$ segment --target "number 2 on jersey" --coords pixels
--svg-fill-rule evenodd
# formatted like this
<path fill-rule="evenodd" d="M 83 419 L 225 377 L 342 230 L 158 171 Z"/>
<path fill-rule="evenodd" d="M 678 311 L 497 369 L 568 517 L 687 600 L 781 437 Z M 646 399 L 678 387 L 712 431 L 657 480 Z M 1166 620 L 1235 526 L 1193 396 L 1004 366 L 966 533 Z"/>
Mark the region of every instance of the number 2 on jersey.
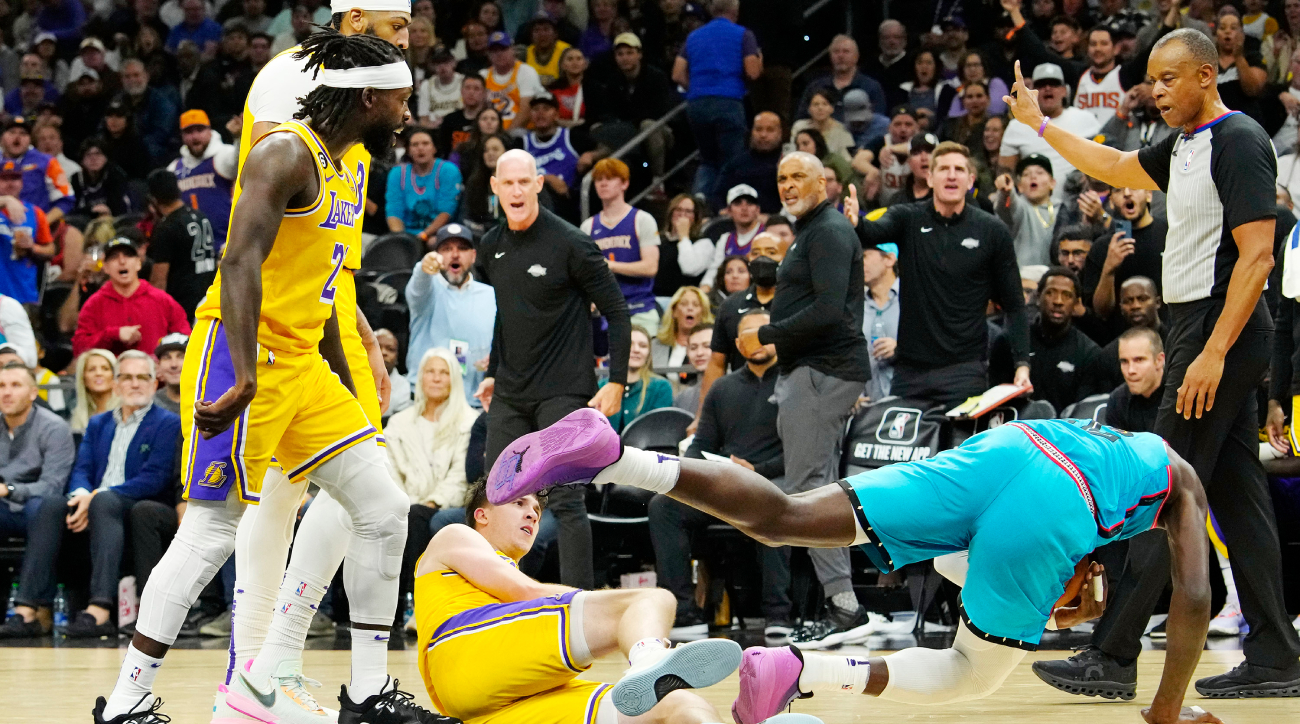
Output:
<path fill-rule="evenodd" d="M 336 292 L 336 282 L 345 258 L 346 249 L 343 243 L 335 243 L 332 254 L 333 270 L 327 279 L 319 300 L 321 303 L 332 304 L 334 300 Z"/>

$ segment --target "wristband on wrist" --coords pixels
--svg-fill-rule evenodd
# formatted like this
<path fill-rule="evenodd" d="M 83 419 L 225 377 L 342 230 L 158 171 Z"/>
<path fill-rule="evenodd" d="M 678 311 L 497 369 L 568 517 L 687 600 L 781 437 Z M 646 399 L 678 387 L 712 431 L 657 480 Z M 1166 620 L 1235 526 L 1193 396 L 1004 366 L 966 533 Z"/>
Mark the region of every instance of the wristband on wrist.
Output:
<path fill-rule="evenodd" d="M 1046 127 L 1048 126 L 1049 120 L 1047 117 L 1044 117 L 1042 123 L 1038 129 L 1037 133 L 1038 137 L 1042 138 L 1044 134 Z"/>

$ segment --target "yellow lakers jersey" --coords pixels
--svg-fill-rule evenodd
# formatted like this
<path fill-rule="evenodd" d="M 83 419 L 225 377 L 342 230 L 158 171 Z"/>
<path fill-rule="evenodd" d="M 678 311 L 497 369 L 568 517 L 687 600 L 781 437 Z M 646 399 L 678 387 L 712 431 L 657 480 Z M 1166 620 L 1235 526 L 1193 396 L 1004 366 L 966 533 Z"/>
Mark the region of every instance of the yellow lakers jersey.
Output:
<path fill-rule="evenodd" d="M 539 62 L 534 51 L 534 46 L 527 47 L 525 62 L 537 71 L 543 88 L 548 86 L 560 76 L 559 62 L 565 51 L 571 46 L 563 41 L 557 41 L 548 63 L 543 64 Z"/>
<path fill-rule="evenodd" d="M 502 128 L 506 130 L 510 129 L 521 103 L 521 96 L 518 84 L 518 78 L 519 68 L 524 64 L 517 60 L 514 67 L 504 83 L 496 80 L 496 73 L 492 66 L 488 68 L 485 76 L 486 102 L 498 110 L 502 119 Z"/>
<path fill-rule="evenodd" d="M 358 230 L 362 220 L 367 169 L 363 162 L 350 166 L 345 162 L 336 167 L 323 143 L 310 127 L 299 121 L 289 121 L 278 126 L 269 133 L 291 133 L 304 142 L 316 160 L 318 195 L 310 206 L 285 211 L 272 251 L 262 265 L 262 305 L 258 336 L 258 343 L 274 352 L 315 353 L 322 337 L 324 324 L 331 314 L 350 242 L 359 236 Z M 196 318 L 217 319 L 221 317 L 220 302 L 221 273 L 220 269 L 207 295 L 196 311 Z"/>

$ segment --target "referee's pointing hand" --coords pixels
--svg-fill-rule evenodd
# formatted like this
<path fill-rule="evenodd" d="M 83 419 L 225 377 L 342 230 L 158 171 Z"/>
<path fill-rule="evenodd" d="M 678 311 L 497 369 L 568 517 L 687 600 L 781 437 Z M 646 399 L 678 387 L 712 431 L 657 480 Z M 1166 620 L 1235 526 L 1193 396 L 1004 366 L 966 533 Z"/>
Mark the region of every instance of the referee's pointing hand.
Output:
<path fill-rule="evenodd" d="M 1038 104 L 1038 92 L 1027 87 L 1020 68 L 1020 61 L 1016 60 L 1014 68 L 1015 80 L 1009 95 L 1003 97 L 1003 101 L 1007 104 L 1014 118 L 1037 132 L 1044 118 Z"/>

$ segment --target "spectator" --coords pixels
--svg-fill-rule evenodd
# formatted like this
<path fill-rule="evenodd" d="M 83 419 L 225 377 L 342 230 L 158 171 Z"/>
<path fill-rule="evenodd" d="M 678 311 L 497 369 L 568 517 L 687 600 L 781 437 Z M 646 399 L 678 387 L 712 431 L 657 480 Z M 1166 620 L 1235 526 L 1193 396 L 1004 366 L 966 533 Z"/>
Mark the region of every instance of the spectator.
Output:
<path fill-rule="evenodd" d="M 892 109 L 888 130 L 881 139 L 865 148 L 860 148 L 854 156 L 852 168 L 855 172 L 864 173 L 873 162 L 877 164 L 880 171 L 882 188 L 894 191 L 902 188 L 903 180 L 908 171 L 907 159 L 910 154 L 910 140 L 919 132 L 915 109 L 904 104 Z M 840 177 L 841 182 L 846 183 L 851 179 Z M 798 148 L 798 137 L 796 136 L 796 150 L 807 150 Z M 824 165 L 828 159 L 822 158 Z"/>
<path fill-rule="evenodd" d="M 516 59 L 509 36 L 500 30 L 488 36 L 488 55 L 492 65 L 479 72 L 485 80 L 486 102 L 501 112 L 502 126 L 506 131 L 516 126 L 521 133 L 528 128 L 530 119 L 530 101 L 545 91 L 536 70 Z"/>
<path fill-rule="evenodd" d="M 464 75 L 460 83 L 460 107 L 444 116 L 439 127 L 440 137 L 438 147 L 444 149 L 444 153 L 449 153 L 469 141 L 476 126 L 478 113 L 485 107 L 485 86 L 482 77 L 476 74 Z"/>
<path fill-rule="evenodd" d="M 533 99 L 532 106 L 533 129 L 524 137 L 524 148 L 536 161 L 552 200 L 555 212 L 567 220 L 576 220 L 578 212 L 579 175 L 591 168 L 600 153 L 593 146 L 583 126 L 566 128 L 559 125 L 557 102 L 548 92 Z"/>
<path fill-rule="evenodd" d="M 190 330 L 185 311 L 165 292 L 138 278 L 142 262 L 136 244 L 127 238 L 119 236 L 107 243 L 104 252 L 104 269 L 110 281 L 87 299 L 78 316 L 77 328 L 73 338 L 73 351 L 76 356 L 93 347 L 114 350 L 134 349 L 152 351 L 164 335 L 175 332 L 188 334 Z"/>
<path fill-rule="evenodd" d="M 478 0 L 472 6 L 470 14 L 487 29 L 489 33 L 497 31 L 508 31 L 506 26 L 500 4 L 492 0 Z"/>
<path fill-rule="evenodd" d="M 1163 338 L 1149 327 L 1134 327 L 1124 332 L 1116 341 L 1123 382 L 1110 393 L 1106 413 L 1106 424 L 1125 430 L 1137 432 L 1148 432 L 1153 430 L 1164 391 L 1163 377 L 1165 358 Z"/>
<path fill-rule="evenodd" d="M 130 212 L 133 206 L 126 173 L 119 165 L 110 161 L 105 153 L 103 138 L 91 137 L 81 143 L 81 171 L 73 174 L 71 182 L 75 202 L 73 213 L 88 217 L 115 217 Z"/>
<path fill-rule="evenodd" d="M 545 10 L 539 10 L 531 24 L 530 42 L 526 51 L 525 62 L 536 70 L 543 86 L 548 86 L 561 76 L 560 63 L 564 51 L 572 45 L 559 39 L 555 19 Z"/>
<path fill-rule="evenodd" d="M 903 24 L 897 20 L 887 19 L 880 23 L 877 34 L 879 54 L 869 59 L 865 65 L 865 74 L 881 83 L 889 106 L 900 104 L 907 102 L 906 93 L 900 86 L 912 78 L 912 68 L 907 51 L 907 31 Z"/>
<path fill-rule="evenodd" d="M 1300 110 L 1300 72 L 1293 72 L 1286 87 L 1279 92 L 1278 99 L 1286 112 L 1284 122 L 1272 137 L 1275 148 L 1281 153 L 1294 155 L 1300 130 L 1300 118 L 1296 117 Z M 1290 55 L 1289 61 L 1290 68 L 1300 71 L 1300 47 Z M 1279 167 L 1279 182 L 1284 178 Z M 1299 4 L 1296 12 L 1300 12 Z M 1295 173 L 1292 168 L 1289 173 Z"/>
<path fill-rule="evenodd" d="M 839 120 L 833 119 L 832 114 L 840 100 L 839 93 L 830 86 L 825 86 L 812 90 L 808 95 L 808 104 L 804 109 L 805 118 L 795 122 L 791 128 L 791 137 L 796 136 L 800 132 L 807 129 L 815 129 L 822 135 L 829 152 L 841 155 L 846 160 L 851 157 L 850 150 L 858 145 L 853 137 Z"/>
<path fill-rule="evenodd" d="M 16 170 L 20 172 L 22 201 L 42 211 L 52 224 L 74 205 L 74 198 L 65 172 L 52 157 L 35 149 L 31 143 L 30 126 L 21 116 L 9 120 L 0 139 L 0 145 L 3 149 L 3 161 L 0 165 L 0 170 Z"/>
<path fill-rule="evenodd" d="M 463 370 L 462 388 L 470 405 L 477 402 L 472 396 L 481 383 L 491 347 L 496 313 L 494 289 L 472 277 L 477 255 L 472 233 L 459 223 L 444 225 L 437 233 L 433 248 L 413 270 L 405 291 L 411 321 L 406 362 L 408 373 L 419 369 L 419 363 L 426 351 L 435 348 L 451 348 Z"/>
<path fill-rule="evenodd" d="M 85 431 L 91 417 L 117 408 L 121 402 L 113 385 L 117 374 L 117 358 L 110 351 L 103 349 L 91 349 L 78 356 L 75 368 L 75 396 L 74 407 L 69 420 L 69 424 L 73 433 L 81 434 Z"/>
<path fill-rule="evenodd" d="M 572 46 L 576 45 L 580 40 L 582 32 L 569 18 L 570 10 L 565 0 L 542 0 L 540 12 L 546 12 L 555 26 L 559 39 Z M 671 57 L 667 61 L 671 64 Z"/>
<path fill-rule="evenodd" d="M 764 111 L 754 117 L 748 148 L 736 155 L 728 155 L 716 178 L 716 184 L 709 190 L 702 192 L 697 188 L 697 193 L 705 193 L 715 208 L 726 205 L 724 193 L 739 185 L 746 185 L 757 190 L 755 196 L 763 213 L 776 214 L 781 208 L 774 181 L 777 163 L 781 157 L 781 146 L 784 137 L 780 118 L 776 113 Z"/>
<path fill-rule="evenodd" d="M 1112 316 L 1119 289 L 1126 280 L 1134 276 L 1141 276 L 1153 280 L 1158 293 L 1162 288 L 1162 261 L 1169 227 L 1166 220 L 1155 218 L 1150 209 L 1151 192 L 1144 189 L 1122 188 L 1111 191 L 1109 202 L 1116 219 L 1127 222 L 1132 229 L 1131 235 L 1118 231 L 1109 232 L 1094 244 L 1088 254 L 1082 277 L 1085 294 L 1091 299 L 1091 305 L 1099 318 L 1108 319 Z"/>
<path fill-rule="evenodd" d="M 461 38 L 454 47 L 452 51 L 458 60 L 456 71 L 467 76 L 476 75 L 491 65 L 488 55 L 488 38 L 489 32 L 483 24 L 474 19 L 470 19 L 461 27 Z"/>
<path fill-rule="evenodd" d="M 1082 291 L 1076 274 L 1065 267 L 1053 266 L 1043 275 L 1037 287 L 1038 318 L 1030 324 L 1030 377 L 1034 382 L 1031 398 L 1049 401 L 1057 411 L 1090 395 L 1105 391 L 1105 382 L 1100 363 L 1100 348 L 1073 324 L 1073 312 Z M 990 381 L 995 384 L 1009 383 L 1014 379 L 1010 341 L 1004 336 L 994 341 L 990 356 Z"/>
<path fill-rule="evenodd" d="M 885 243 L 863 251 L 865 295 L 863 334 L 867 340 L 870 352 L 871 377 L 865 394 L 874 402 L 890 396 L 893 373 L 893 362 L 897 346 L 899 317 L 899 281 L 895 270 L 898 254 L 897 244 Z"/>
<path fill-rule="evenodd" d="M 655 281 L 654 293 L 657 299 L 671 297 L 683 286 L 699 286 L 712 260 L 714 248 L 712 241 L 701 237 L 701 226 L 704 216 L 696 199 L 688 194 L 680 194 L 669 201 L 667 215 L 660 225 L 661 229 L 660 262 Z"/>
<path fill-rule="evenodd" d="M 485 137 L 480 144 L 466 144 L 474 155 L 461 166 L 470 170 L 465 173 L 466 180 L 464 197 L 467 202 L 461 206 L 462 222 L 471 227 L 474 233 L 480 236 L 501 221 L 503 214 L 498 198 L 490 192 L 490 179 L 494 175 L 498 159 L 509 149 L 510 140 L 499 132 Z M 487 116 L 496 115 L 493 108 L 480 113 L 480 121 Z"/>
<path fill-rule="evenodd" d="M 685 366 L 689 348 L 689 337 L 697 326 L 713 323 L 713 317 L 706 294 L 697 287 L 682 287 L 674 294 L 666 308 L 667 315 L 660 326 L 658 333 L 651 341 L 651 359 L 657 368 L 668 368 Z"/>
<path fill-rule="evenodd" d="M 699 459 L 716 455 L 765 476 L 784 489 L 790 487 L 785 478 L 785 462 L 778 430 L 778 409 L 773 402 L 778 382 L 777 351 L 771 343 L 752 350 L 744 367 L 718 380 L 702 404 L 698 429 L 685 457 Z M 692 581 L 691 537 L 694 533 L 719 522 L 716 518 L 663 495 L 654 495 L 648 506 L 649 525 L 660 585 L 672 592 L 678 601 L 673 633 L 675 637 L 700 637 L 708 635 L 708 624 L 703 613 L 695 603 L 695 585 Z M 762 609 L 765 619 L 765 635 L 774 638 L 788 636 L 792 627 L 789 588 L 789 548 L 758 545 L 757 549 L 762 575 Z M 742 328 L 751 332 L 771 320 L 766 312 L 752 311 L 741 320 Z M 726 571 L 713 571 L 714 576 L 726 576 Z"/>
<path fill-rule="evenodd" d="M 1279 29 L 1261 42 L 1261 56 L 1268 70 L 1267 82 L 1272 85 L 1286 84 L 1290 68 L 1289 63 L 1297 46 L 1297 31 L 1300 31 L 1300 3 L 1295 0 L 1288 0 L 1283 5 L 1283 13 L 1279 20 Z"/>
<path fill-rule="evenodd" d="M 988 324 L 984 315 L 990 299 L 1001 306 L 1008 318 L 1006 332 L 1016 365 L 1015 382 L 1029 382 L 1029 347 L 1028 330 L 1013 241 L 1007 228 L 992 215 L 969 205 L 966 197 L 975 180 L 966 147 L 946 142 L 935 148 L 931 180 L 936 189 L 931 203 L 895 205 L 876 220 L 858 219 L 852 192 L 844 213 L 855 224 L 864 248 L 892 242 L 899 248 L 900 304 L 899 334 L 891 393 L 909 399 L 924 400 L 947 409 L 987 389 Z M 960 266 L 946 262 L 958 247 L 969 253 Z"/>
<path fill-rule="evenodd" d="M 182 0 L 183 20 L 172 28 L 167 38 L 166 46 L 169 51 L 176 52 L 179 43 L 186 40 L 193 41 L 200 49 L 205 59 L 214 57 L 222 36 L 222 27 L 213 20 L 207 17 L 207 7 L 204 0 Z"/>
<path fill-rule="evenodd" d="M 612 50 L 612 41 L 616 34 L 615 25 L 618 18 L 618 5 L 616 0 L 589 0 L 590 18 L 587 26 L 579 38 L 579 47 L 586 57 L 594 59 Z"/>
<path fill-rule="evenodd" d="M 242 113 L 255 75 L 248 53 L 249 39 L 248 31 L 236 25 L 225 31 L 221 38 L 219 54 L 201 66 L 192 86 L 186 95 L 184 107 L 206 111 L 217 125 L 224 126 L 234 116 Z"/>
<path fill-rule="evenodd" d="M 1057 264 L 1068 268 L 1076 274 L 1082 276 L 1086 264 L 1086 260 L 1093 246 L 1092 228 L 1084 225 L 1071 225 L 1062 229 L 1057 236 Z M 1089 298 L 1086 285 L 1083 297 Z"/>
<path fill-rule="evenodd" d="M 289 30 L 292 22 L 292 17 L 297 7 L 302 6 L 306 12 L 309 23 L 313 25 L 326 26 L 330 24 L 331 16 L 329 5 L 321 0 L 297 0 L 293 6 L 286 6 L 274 17 L 266 32 L 272 35 L 278 35 Z"/>
<path fill-rule="evenodd" d="M 938 74 L 937 60 L 933 52 L 926 50 L 920 50 L 912 60 L 912 72 L 910 78 L 900 85 L 900 89 L 906 93 L 906 104 L 918 109 L 924 108 L 934 112 L 937 108 L 937 97 L 940 81 Z"/>
<path fill-rule="evenodd" d="M 310 9 L 303 2 L 293 6 L 291 10 L 287 9 L 277 16 L 276 20 L 286 12 L 290 13 L 290 25 L 280 31 L 268 30 L 268 32 L 273 34 L 275 39 L 272 45 L 272 54 L 278 54 L 299 44 L 314 32 L 314 23 Z M 277 27 L 274 20 L 271 28 Z M 317 10 L 327 10 L 323 6 Z"/>
<path fill-rule="evenodd" d="M 38 347 L 36 338 L 26 311 L 19 302 L 11 297 L 0 295 L 0 350 L 7 348 L 16 355 L 16 360 L 33 369 L 38 366 Z M 4 361 L 0 360 L 0 368 Z"/>
<path fill-rule="evenodd" d="M 427 75 L 433 50 L 437 43 L 432 24 L 421 18 L 412 18 L 407 27 L 407 32 L 409 41 L 408 47 L 404 49 L 406 61 L 412 72 L 414 90 L 418 90 Z"/>
<path fill-rule="evenodd" d="M 976 189 L 979 196 L 990 197 L 995 190 L 995 175 L 1002 172 L 999 162 L 1003 135 L 1007 120 L 1003 117 L 997 116 L 986 119 L 980 143 L 971 148 L 972 156 L 977 172 L 978 179 Z"/>
<path fill-rule="evenodd" d="M 972 80 L 963 85 L 961 99 L 965 112 L 961 115 L 944 121 L 939 134 L 941 140 L 954 142 L 969 146 L 977 145 L 982 138 L 983 126 L 988 117 L 990 98 L 989 87 L 981 80 Z"/>
<path fill-rule="evenodd" d="M 810 104 L 814 93 L 829 87 L 838 94 L 832 101 L 832 116 L 839 121 L 844 122 L 843 108 L 839 103 L 844 94 L 853 89 L 860 89 L 866 93 L 873 109 L 885 109 L 889 107 L 884 89 L 876 79 L 862 72 L 859 67 L 860 54 L 856 41 L 847 35 L 837 35 L 831 40 L 830 51 L 831 72 L 810 78 L 805 92 L 798 105 L 798 118 L 807 118 L 811 116 Z"/>
<path fill-rule="evenodd" d="M 389 413 L 395 413 L 407 408 L 411 405 L 413 398 L 410 384 L 406 377 L 398 373 L 397 368 L 400 346 L 396 335 L 390 330 L 382 328 L 374 332 L 375 338 L 381 352 L 386 370 L 390 376 L 391 386 Z"/>
<path fill-rule="evenodd" d="M 407 134 L 405 162 L 389 170 L 385 200 L 389 231 L 412 233 L 426 243 L 436 235 L 437 231 L 456 217 L 462 185 L 462 174 L 455 164 L 436 157 L 436 147 L 431 130 L 416 127 Z"/>
<path fill-rule="evenodd" d="M 97 37 L 87 37 L 81 41 L 77 57 L 69 68 L 69 79 L 74 81 L 87 70 L 92 70 L 97 74 L 104 90 L 110 96 L 121 90 L 120 77 L 117 70 L 119 63 L 118 54 L 114 54 L 111 62 L 104 43 Z M 137 51 L 137 57 L 145 57 L 148 53 L 147 48 L 141 46 Z M 152 34 L 152 26 L 142 26 L 142 34 L 147 31 Z M 156 51 L 166 54 L 160 47 Z"/>
<path fill-rule="evenodd" d="M 67 61 L 57 57 L 57 38 L 50 33 L 42 32 L 36 38 L 31 46 L 32 52 L 39 56 L 48 71 L 48 78 L 53 84 L 56 89 L 62 89 L 68 86 L 70 69 Z"/>
<path fill-rule="evenodd" d="M 854 149 L 871 145 L 881 140 L 889 128 L 889 117 L 876 111 L 865 92 L 860 89 L 851 89 L 845 93 L 841 103 L 844 110 L 844 124 L 846 130 L 854 140 Z M 854 150 L 850 148 L 849 155 L 853 154 Z"/>
<path fill-rule="evenodd" d="M 1152 279 L 1140 276 L 1132 276 L 1119 286 L 1118 307 L 1126 332 L 1135 328 L 1144 328 L 1154 331 L 1163 341 L 1168 333 L 1161 320 L 1161 310 L 1163 302 Z M 1110 385 L 1119 385 L 1123 380 L 1121 356 L 1119 350 L 1119 337 L 1102 348 L 1099 363 L 1101 368 L 1100 372 Z"/>
<path fill-rule="evenodd" d="M 1103 126 L 1099 134 L 1105 138 L 1104 144 L 1124 151 L 1136 150 L 1151 145 L 1158 144 L 1177 131 L 1165 123 L 1155 103 L 1151 83 L 1144 80 L 1126 92 L 1118 110 Z M 1278 143 L 1279 150 L 1289 147 Z"/>
<path fill-rule="evenodd" d="M 1049 263 L 1051 242 L 1057 223 L 1057 214 L 1062 204 L 1051 199 L 1055 184 L 1050 160 L 1038 153 L 1021 158 L 1016 165 L 1016 181 L 1009 173 L 999 176 L 996 183 L 997 190 L 993 202 L 997 214 L 1011 230 L 1016 252 L 1017 263 L 1022 266 Z"/>
<path fill-rule="evenodd" d="M 559 111 L 559 121 L 562 126 L 571 127 L 584 124 L 586 116 L 586 100 L 588 83 L 584 77 L 589 63 L 579 48 L 569 48 L 562 53 L 560 61 L 561 76 L 547 88 L 556 100 Z"/>
<path fill-rule="evenodd" d="M 960 62 L 958 76 L 940 89 L 937 110 L 947 118 L 956 118 L 966 114 L 964 91 L 969 84 L 979 82 L 984 84 L 987 102 L 982 112 L 993 116 L 1005 115 L 1007 109 L 1006 103 L 1001 100 L 1008 92 L 1007 84 L 999 77 L 991 77 L 986 67 L 983 54 L 978 51 L 968 51 Z"/>
<path fill-rule="evenodd" d="M 751 280 L 746 256 L 734 255 L 725 258 L 723 263 L 712 276 L 706 276 L 708 283 L 701 287 L 711 289 L 708 294 L 711 308 L 719 308 L 723 301 L 735 293 L 746 289 L 750 286 Z"/>
<path fill-rule="evenodd" d="M 55 594 L 55 566 L 61 541 L 60 523 L 64 513 L 63 497 L 76 454 L 72 436 L 67 424 L 55 413 L 34 404 L 39 394 L 32 372 L 22 364 L 8 363 L 0 372 L 0 411 L 3 415 L 4 435 L 0 435 L 0 520 L 0 529 L 7 535 L 25 535 L 27 540 L 18 579 L 15 613 L 0 627 L 0 639 L 32 638 L 48 634 L 51 626 L 51 608 Z"/>
<path fill-rule="evenodd" d="M 629 140 L 639 132 L 654 124 L 678 103 L 678 97 L 668 78 L 660 69 L 643 63 L 642 42 L 635 33 L 620 33 L 615 39 L 614 58 L 618 71 L 612 75 L 602 96 L 604 111 L 600 114 L 605 122 L 602 126 L 602 133 L 618 132 L 611 125 L 623 125 L 622 134 Z M 664 176 L 666 154 L 674 141 L 671 129 L 665 125 L 647 135 L 643 146 L 653 178 Z"/>
<path fill-rule="evenodd" d="M 218 250 L 213 226 L 204 212 L 183 203 L 177 179 L 167 169 L 155 169 L 147 178 L 150 208 L 156 219 L 148 248 L 148 257 L 154 261 L 149 283 L 158 291 L 166 292 L 191 321 L 199 303 L 203 300 L 216 275 Z"/>
<path fill-rule="evenodd" d="M 42 0 L 42 6 L 36 17 L 36 26 L 40 31 L 54 36 L 58 40 L 60 52 L 70 54 L 82 37 L 82 29 L 86 22 L 86 12 L 79 0 Z"/>
<path fill-rule="evenodd" d="M 142 62 L 132 59 L 124 62 L 122 66 L 122 79 L 123 91 L 117 98 L 126 106 L 133 118 L 133 125 L 149 154 L 147 160 L 151 168 L 159 165 L 167 159 L 179 143 L 178 124 L 179 113 L 174 100 L 165 92 L 149 85 L 149 74 Z M 201 2 L 201 0 L 187 0 L 187 3 Z"/>
<path fill-rule="evenodd" d="M 74 79 L 72 88 L 68 94 L 63 97 L 60 108 L 64 120 L 61 128 L 66 146 L 74 149 L 79 149 L 83 140 L 97 133 L 110 97 L 104 92 L 101 77 L 98 72 L 92 69 L 83 69 Z"/>
<path fill-rule="evenodd" d="M 418 94 L 417 115 L 422 123 L 431 128 L 439 129 L 445 117 L 463 108 L 462 91 L 462 84 L 465 77 L 455 70 L 455 58 L 444 45 L 438 45 L 432 51 L 430 61 L 433 73 L 425 78 L 419 86 Z"/>
<path fill-rule="evenodd" d="M 1094 115 L 1083 109 L 1065 106 L 1064 101 L 1068 92 L 1060 66 L 1053 63 L 1041 63 L 1033 71 L 1033 82 L 1043 114 L 1052 123 L 1075 134 L 1088 138 L 1095 136 L 1101 127 Z M 1038 129 L 1031 129 L 1014 119 L 1007 126 L 1003 138 L 1000 163 L 1003 168 L 1009 170 L 1015 168 L 1020 158 L 1038 153 L 1048 158 L 1054 172 L 1056 187 L 1052 195 L 1055 201 L 1062 201 L 1062 189 L 1066 178 L 1075 168 L 1037 134 Z"/>
<path fill-rule="evenodd" d="M 188 110 L 180 116 L 182 146 L 179 158 L 168 165 L 167 170 L 175 176 L 181 196 L 210 222 L 212 234 L 212 246 L 218 257 L 225 245 L 232 203 L 232 193 L 238 166 L 238 149 L 225 143 L 212 129 L 208 114 L 201 110 Z M 192 308 L 182 304 L 191 313 Z"/>
<path fill-rule="evenodd" d="M 266 65 L 272 58 L 271 48 L 274 41 L 273 37 L 265 33 L 250 35 L 248 56 L 255 77 Z"/>
<path fill-rule="evenodd" d="M 20 199 L 23 177 L 16 168 L 0 169 L 0 212 L 3 216 L 0 226 L 0 293 L 25 304 L 39 303 L 38 276 L 41 264 L 55 255 L 56 250 L 45 215 L 40 209 Z"/>
<path fill-rule="evenodd" d="M 118 633 L 111 619 L 117 608 L 118 579 L 125 546 L 125 524 L 135 504 L 147 499 L 168 503 L 171 498 L 174 463 L 180 436 L 180 417 L 152 403 L 156 379 L 154 359 L 144 352 L 129 350 L 119 358 L 116 393 L 121 400 L 120 408 L 92 418 L 82 440 L 69 485 L 67 528 L 74 533 L 90 530 L 91 569 L 89 606 L 68 623 L 68 638 L 97 638 Z"/>
<path fill-rule="evenodd" d="M 143 27 L 149 27 L 161 38 L 167 35 L 169 28 L 159 17 L 159 0 L 132 0 L 125 6 L 117 6 L 109 20 L 108 25 L 114 35 L 119 34 L 134 38 Z"/>
<path fill-rule="evenodd" d="M 960 61 L 965 57 L 968 47 L 969 34 L 966 23 L 959 13 L 955 10 L 939 21 L 941 46 L 943 49 L 938 56 L 940 76 L 945 79 L 951 79 L 957 77 Z"/>
<path fill-rule="evenodd" d="M 630 175 L 627 165 L 620 160 L 607 158 L 597 162 L 592 171 L 595 190 L 602 203 L 602 211 L 583 222 L 580 229 L 591 237 L 606 258 L 624 296 L 632 323 L 647 329 L 659 329 L 659 317 L 653 293 L 654 277 L 658 270 L 660 241 L 657 222 L 648 212 L 631 206 L 625 201 Z"/>
<path fill-rule="evenodd" d="M 1047 37 L 1047 46 L 1064 59 L 1075 59 L 1078 54 L 1077 50 L 1081 44 L 1081 35 L 1082 31 L 1079 21 L 1070 16 L 1062 14 L 1051 16 L 1045 24 L 1042 18 L 1037 15 L 1038 3 L 1034 4 L 1035 21 L 1031 25 L 1040 39 Z M 1051 12 L 1056 13 L 1055 6 Z M 1170 0 L 1160 0 L 1165 3 Z"/>
<path fill-rule="evenodd" d="M 32 130 L 33 141 L 36 149 L 45 154 L 58 163 L 60 168 L 68 178 L 81 170 L 80 165 L 64 154 L 63 140 L 59 125 L 54 121 L 40 123 Z"/>
<path fill-rule="evenodd" d="M 673 400 L 673 406 L 688 411 L 698 410 L 700 406 L 700 393 L 702 377 L 707 368 L 712 352 L 713 324 L 700 324 L 694 328 L 688 338 L 687 363 L 696 371 L 692 374 L 683 374 L 686 380 L 679 385 Z"/>
<path fill-rule="evenodd" d="M 180 408 L 180 386 L 184 357 L 189 338 L 181 333 L 173 333 L 162 338 L 154 351 L 157 362 L 157 377 L 161 384 L 154 396 L 153 403 L 178 415 Z"/>
<path fill-rule="evenodd" d="M 919 133 L 913 136 L 909 145 L 910 151 L 907 157 L 907 171 L 898 189 L 892 190 L 882 189 L 880 196 L 880 205 L 887 207 L 892 205 L 919 202 L 929 199 L 934 193 L 930 185 L 931 167 L 934 152 L 938 144 L 937 138 L 931 133 Z"/>
<path fill-rule="evenodd" d="M 689 35 L 680 55 L 674 61 L 672 80 L 687 90 L 687 115 L 700 153 L 694 188 L 695 193 L 709 193 L 714 189 L 725 163 L 742 155 L 744 151 L 744 113 L 745 81 L 758 79 L 763 69 L 762 55 L 753 32 L 736 24 L 739 13 L 739 0 L 715 0 L 710 5 L 711 21 Z M 780 118 L 770 113 L 776 121 L 779 135 Z M 610 0 L 595 0 L 594 7 Z"/>
<path fill-rule="evenodd" d="M 1219 92 L 1221 100 L 1227 108 L 1241 111 L 1254 118 L 1262 118 L 1262 108 L 1259 98 L 1264 94 L 1267 78 L 1267 73 L 1256 42 L 1252 38 L 1248 44 L 1246 35 L 1243 30 L 1241 18 L 1233 7 L 1225 6 L 1220 12 L 1215 34 L 1216 43 L 1219 53 Z"/>
<path fill-rule="evenodd" d="M 228 29 L 232 27 L 241 26 L 252 36 L 267 34 L 273 21 L 271 17 L 265 14 L 266 6 L 265 0 L 241 0 L 241 12 L 224 21 L 223 28 Z"/>
<path fill-rule="evenodd" d="M 732 187 L 728 190 L 726 198 L 730 221 L 731 230 L 721 234 L 713 246 L 713 260 L 705 275 L 705 279 L 713 279 L 726 257 L 749 254 L 752 241 L 764 228 L 758 192 L 751 186 L 742 183 Z"/>
<path fill-rule="evenodd" d="M 637 418 L 652 410 L 673 406 L 673 389 L 666 379 L 655 373 L 651 353 L 651 336 L 645 328 L 634 323 L 632 327 L 627 380 L 620 410 L 608 418 L 615 431 L 621 433 Z M 603 388 L 609 379 L 601 379 L 597 385 Z"/>

